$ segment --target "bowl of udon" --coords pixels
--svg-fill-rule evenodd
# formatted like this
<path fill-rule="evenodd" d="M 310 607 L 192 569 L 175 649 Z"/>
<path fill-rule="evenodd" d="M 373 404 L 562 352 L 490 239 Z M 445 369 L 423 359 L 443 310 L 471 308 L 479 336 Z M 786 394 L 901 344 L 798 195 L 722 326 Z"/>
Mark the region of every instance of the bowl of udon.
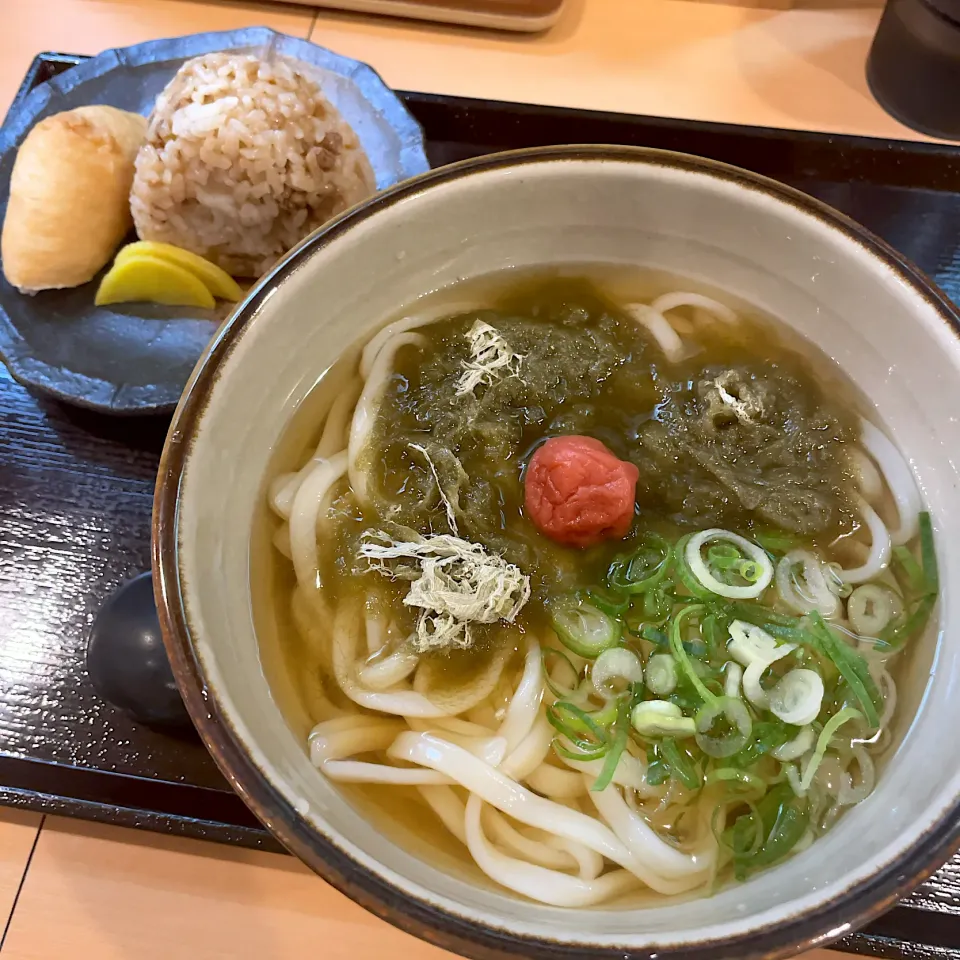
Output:
<path fill-rule="evenodd" d="M 188 709 L 213 756 L 244 800 L 286 847 L 348 896 L 405 930 L 470 957 L 775 957 L 831 941 L 878 915 L 944 860 L 958 841 L 960 786 L 960 651 L 946 620 L 957 574 L 960 327 L 955 310 L 918 271 L 856 224 L 799 192 L 728 166 L 672 153 L 615 147 L 568 147 L 498 155 L 440 169 L 381 194 L 310 236 L 260 283 L 212 342 L 181 399 L 163 455 L 153 522 L 157 597 L 169 655 Z"/>

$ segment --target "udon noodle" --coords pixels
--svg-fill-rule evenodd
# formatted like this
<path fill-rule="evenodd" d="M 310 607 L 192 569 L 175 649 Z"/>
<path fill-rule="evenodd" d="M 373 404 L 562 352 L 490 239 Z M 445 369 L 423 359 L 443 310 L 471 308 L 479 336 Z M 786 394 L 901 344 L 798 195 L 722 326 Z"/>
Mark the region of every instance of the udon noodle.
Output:
<path fill-rule="evenodd" d="M 494 884 L 539 902 L 571 907 L 608 903 L 637 890 L 664 896 L 708 892 L 730 875 L 740 879 L 804 850 L 846 810 L 871 794 L 896 707 L 895 662 L 925 626 L 936 602 L 937 576 L 931 529 L 909 468 L 890 438 L 810 373 L 810 364 L 768 327 L 703 294 L 673 290 L 643 303 L 614 304 L 591 289 L 549 282 L 510 299 L 454 302 L 404 316 L 371 336 L 325 414 L 319 440 L 296 471 L 273 478 L 268 501 L 279 519 L 273 542 L 297 577 L 289 603 L 306 661 L 295 664 L 310 719 L 309 756 L 321 774 L 338 783 L 373 785 L 388 811 L 392 789 L 404 788 Z"/>

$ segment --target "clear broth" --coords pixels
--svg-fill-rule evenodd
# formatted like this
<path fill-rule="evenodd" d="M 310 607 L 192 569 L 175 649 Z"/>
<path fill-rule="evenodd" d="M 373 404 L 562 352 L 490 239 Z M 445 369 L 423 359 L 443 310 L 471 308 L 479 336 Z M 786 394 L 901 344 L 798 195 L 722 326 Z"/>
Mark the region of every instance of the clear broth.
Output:
<path fill-rule="evenodd" d="M 471 281 L 437 293 L 416 304 L 417 311 L 442 303 L 478 299 L 494 307 L 529 300 L 531 292 L 572 277 L 585 278 L 614 303 L 650 302 L 663 293 L 680 289 L 705 294 L 734 309 L 742 320 L 735 336 L 718 328 L 706 346 L 712 360 L 743 362 L 745 355 L 760 363 L 777 363 L 782 369 L 810 379 L 852 413 L 869 413 L 872 407 L 844 376 L 834 362 L 787 325 L 718 290 L 659 271 L 591 265 L 580 269 L 540 270 L 526 275 L 511 272 Z M 356 369 L 359 353 L 373 331 L 326 369 L 277 442 L 253 534 L 251 572 L 254 615 L 264 671 L 275 698 L 296 738 L 303 743 L 317 718 L 311 707 L 311 691 L 322 682 L 309 649 L 293 627 L 289 601 L 296 583 L 291 564 L 272 546 L 272 537 L 280 525 L 266 505 L 266 485 L 273 476 L 297 469 L 313 454 L 329 405 Z M 434 865 L 492 889 L 493 885 L 474 864 L 465 850 L 424 806 L 413 787 L 338 785 L 338 789 L 390 839 L 408 850 L 430 849 Z M 918 708 L 933 655 L 933 645 L 926 642 L 895 666 L 900 698 L 891 742 L 898 743 Z M 592 580 L 624 546 L 615 544 L 588 557 L 551 544 L 544 554 L 544 565 L 567 570 L 571 562 L 581 570 L 583 583 Z M 333 575 L 323 589 L 333 596 L 365 595 L 370 585 L 368 577 Z M 622 456 L 616 434 L 626 421 L 619 413 L 600 437 Z M 844 540 L 857 534 L 857 521 L 850 515 L 842 519 L 841 558 Z M 692 375 L 697 359 L 670 368 L 672 376 Z M 628 897 L 622 905 L 631 908 L 660 897 L 648 894 Z M 325 546 L 328 559 L 349 546 L 341 539 Z M 650 397 L 639 400 L 636 415 L 641 419 L 650 416 Z M 537 604 L 525 613 L 535 628 L 543 616 Z M 408 379 L 415 374 L 410 360 L 400 360 L 400 374 Z M 457 675 L 467 665 L 451 657 L 450 670 Z M 506 511 L 519 515 L 520 503 L 508 502 Z M 402 613 L 398 596 L 386 599 Z"/>

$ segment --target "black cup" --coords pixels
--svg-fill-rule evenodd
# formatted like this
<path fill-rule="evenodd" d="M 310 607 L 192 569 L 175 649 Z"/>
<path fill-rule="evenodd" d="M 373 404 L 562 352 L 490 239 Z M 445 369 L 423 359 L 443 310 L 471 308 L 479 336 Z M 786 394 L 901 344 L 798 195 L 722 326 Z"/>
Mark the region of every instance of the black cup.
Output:
<path fill-rule="evenodd" d="M 895 118 L 919 132 L 945 139 L 960 139 L 960 0 L 888 0 L 867 61 L 867 79 L 875 98 Z"/>

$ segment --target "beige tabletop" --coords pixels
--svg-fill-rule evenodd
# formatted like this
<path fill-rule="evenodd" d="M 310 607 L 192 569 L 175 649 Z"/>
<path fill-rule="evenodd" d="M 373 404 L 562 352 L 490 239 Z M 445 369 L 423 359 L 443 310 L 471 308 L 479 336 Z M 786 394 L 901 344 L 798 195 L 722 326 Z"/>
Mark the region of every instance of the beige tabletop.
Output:
<path fill-rule="evenodd" d="M 743 6 L 703 0 L 568 0 L 561 22 L 546 36 L 501 36 L 443 27 L 363 18 L 277 4 L 201 2 L 194 0 L 0 0 L 0 114 L 4 112 L 35 53 L 46 50 L 86 53 L 164 36 L 261 24 L 318 42 L 374 65 L 391 85 L 407 89 L 681 117 L 919 139 L 886 115 L 869 96 L 862 65 L 880 12 L 878 6 L 831 0 L 743 0 Z M 363 960 L 393 956 L 421 960 L 444 955 L 366 914 L 289 858 L 0 809 L 0 950 L 3 960 L 60 960 L 65 956 L 103 960 L 283 960 L 318 955 L 327 960 Z M 827 960 L 828 954 L 818 950 L 805 960 Z"/>

